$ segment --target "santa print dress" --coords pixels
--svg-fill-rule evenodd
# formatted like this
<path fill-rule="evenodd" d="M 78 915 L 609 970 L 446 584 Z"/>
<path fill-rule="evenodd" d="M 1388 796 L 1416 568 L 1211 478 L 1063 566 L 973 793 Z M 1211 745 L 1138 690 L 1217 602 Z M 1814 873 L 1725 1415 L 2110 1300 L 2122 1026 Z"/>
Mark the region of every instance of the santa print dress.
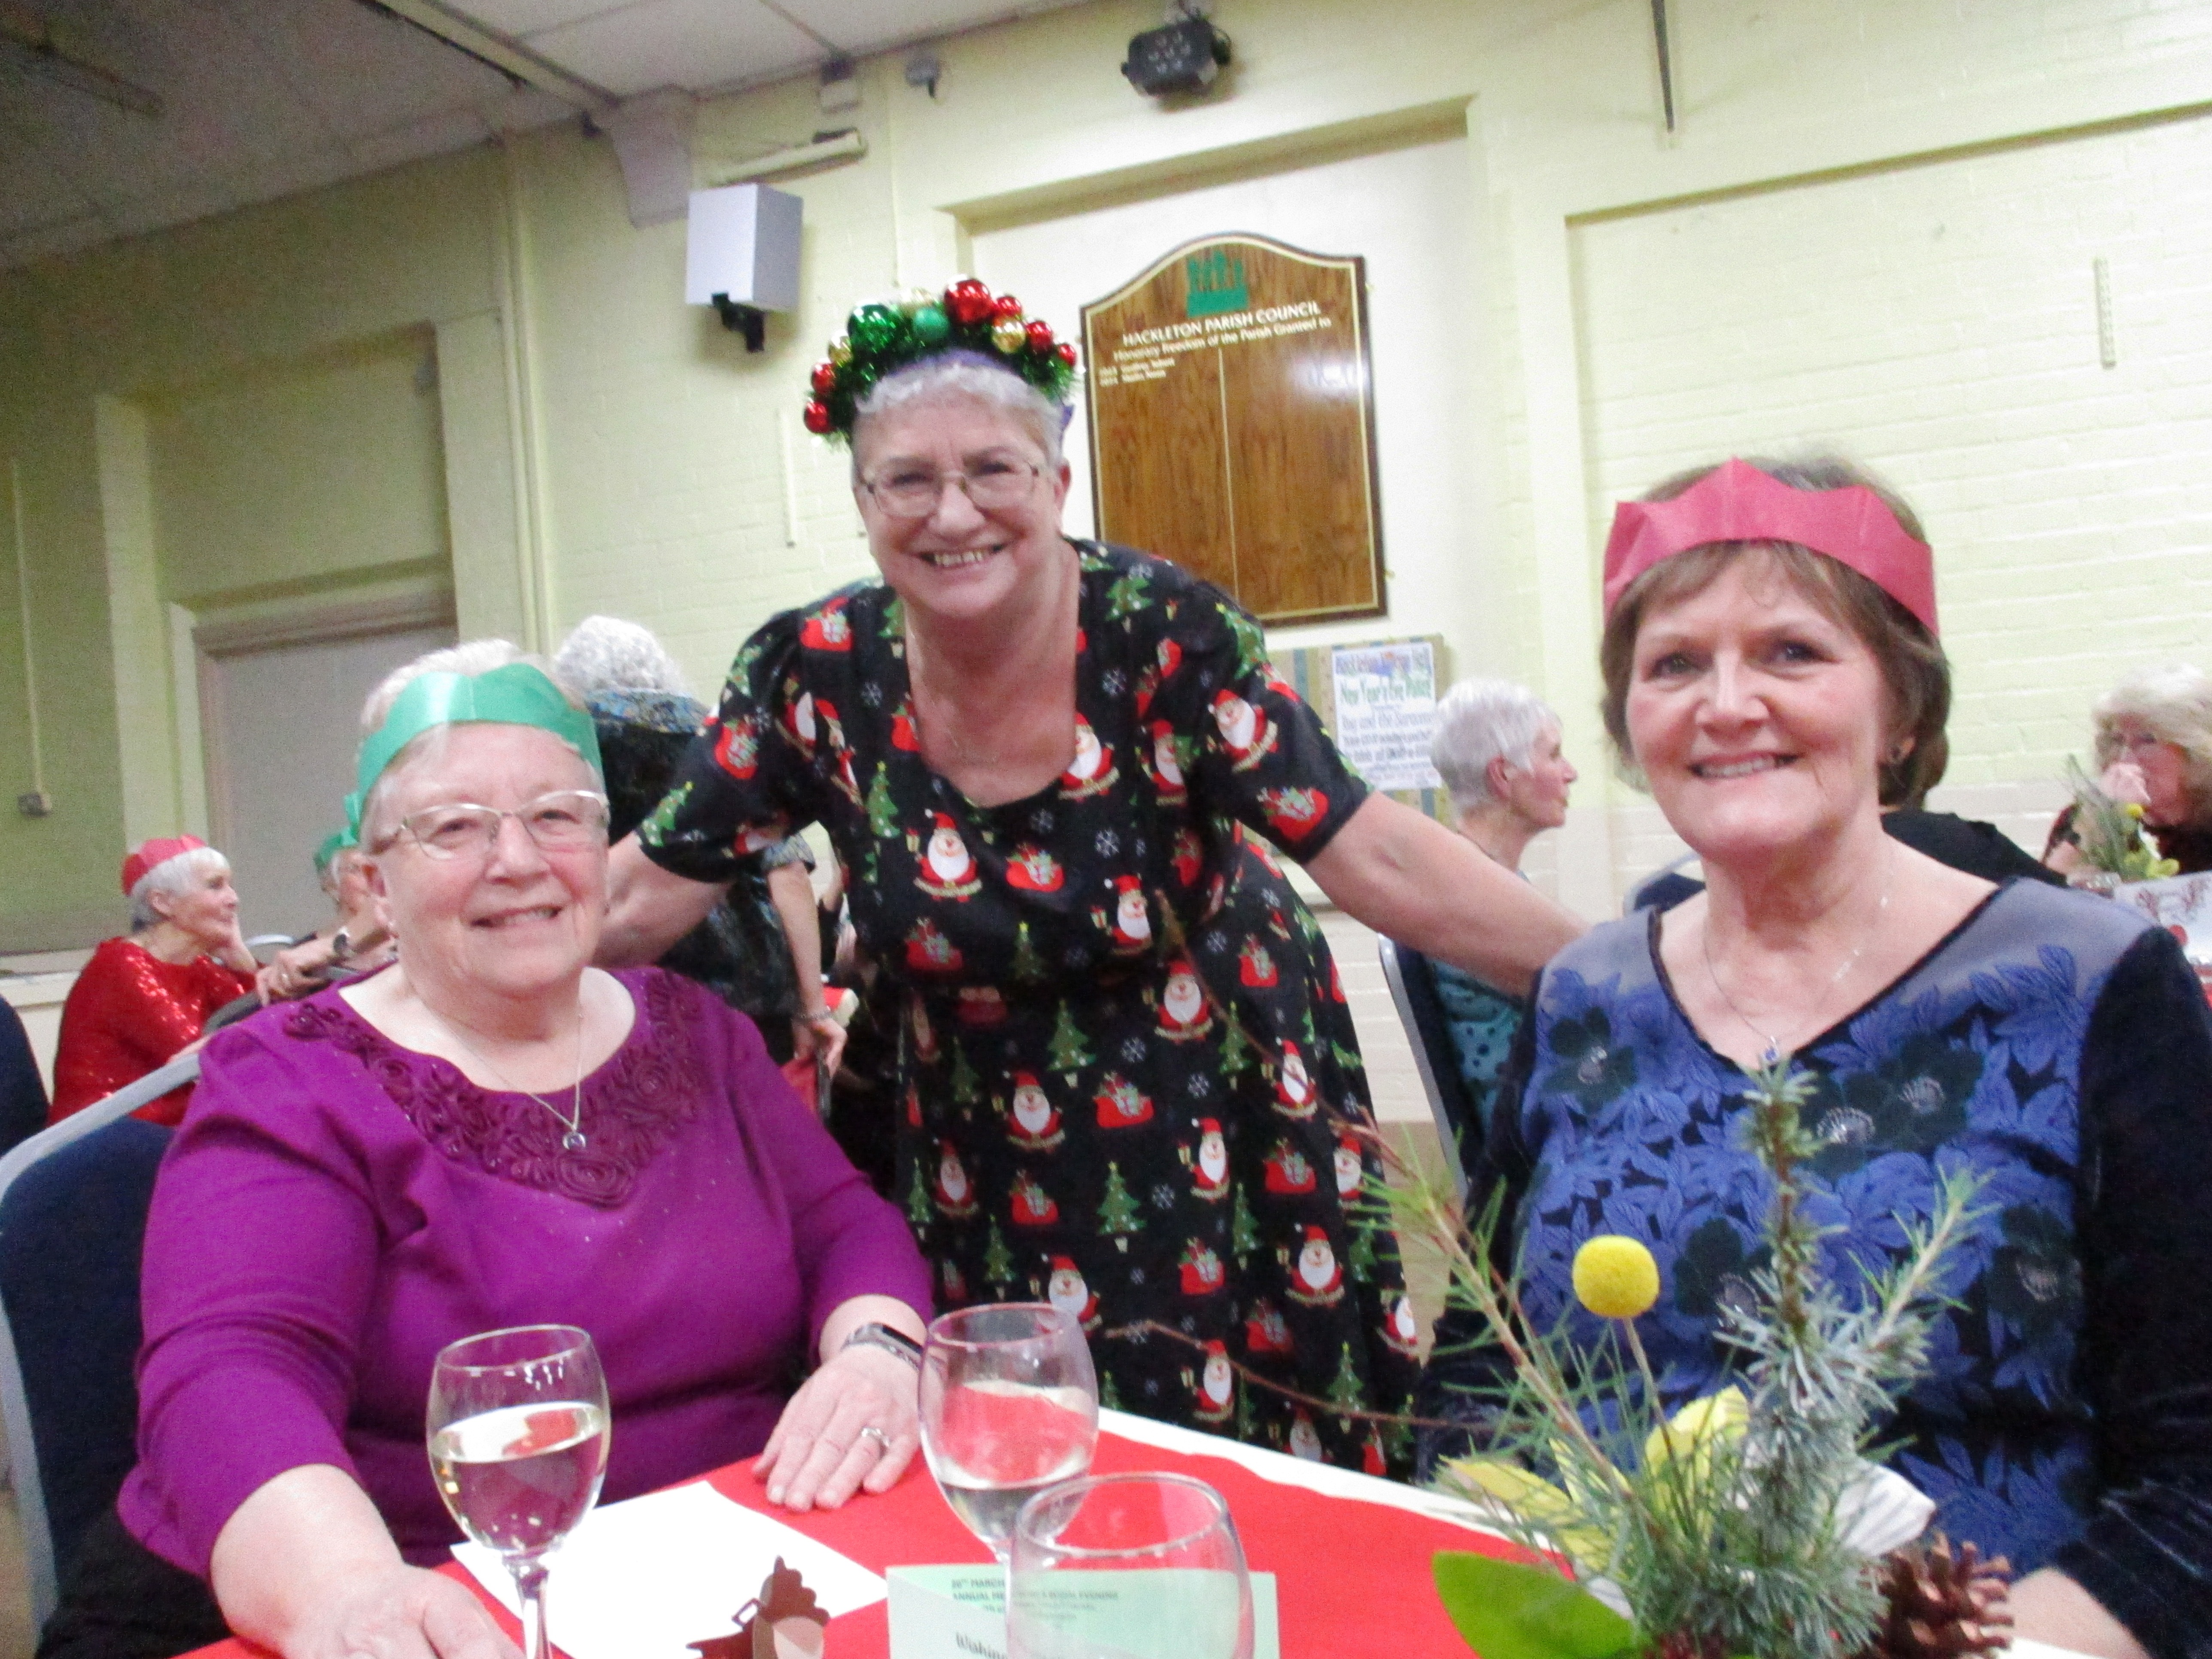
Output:
<path fill-rule="evenodd" d="M 1224 1357 L 1334 1405 L 1400 1410 L 1413 1380 L 1413 1326 L 1390 1232 L 1355 1196 L 1375 1161 L 1345 1129 L 1371 1121 L 1352 1024 L 1317 923 L 1291 890 L 1266 842 L 1297 858 L 1321 851 L 1366 797 L 1310 710 L 1267 663 L 1259 626 L 1218 591 L 1164 562 L 1111 546 L 1081 543 L 1077 755 L 1062 778 L 1027 799 L 983 808 L 933 772 L 918 747 L 896 596 L 867 583 L 771 620 L 741 649 L 720 702 L 640 838 L 657 863 L 696 880 L 726 879 L 739 859 L 811 821 L 825 825 L 849 872 L 854 923 L 900 1010 L 897 1195 L 937 1275 L 940 1306 L 1045 1298 L 1076 1311 L 1090 1333 L 1107 1404 L 1377 1472 L 1401 1466 L 1398 1436 L 1242 1382 Z M 1112 1333 L 1156 1320 L 1207 1346 Z"/>

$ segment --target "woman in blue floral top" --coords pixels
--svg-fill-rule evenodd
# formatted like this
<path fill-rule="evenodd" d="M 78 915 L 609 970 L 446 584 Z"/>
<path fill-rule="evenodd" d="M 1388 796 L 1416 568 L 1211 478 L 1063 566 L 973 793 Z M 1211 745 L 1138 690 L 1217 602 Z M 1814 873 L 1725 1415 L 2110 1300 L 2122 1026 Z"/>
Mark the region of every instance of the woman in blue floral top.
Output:
<path fill-rule="evenodd" d="M 616 856 L 614 933 L 641 953 L 712 900 L 747 852 L 820 822 L 851 874 L 852 918 L 901 1041 L 896 1087 L 898 1199 L 936 1272 L 940 1305 L 1050 1299 L 1091 1330 L 1107 1403 L 1361 1468 L 1405 1463 L 1370 1423 L 1239 1386 L 1235 1364 L 1329 1403 L 1396 1410 L 1412 1393 L 1416 1333 L 1389 1232 L 1346 1201 L 1375 1169 L 1357 1037 L 1319 929 L 1275 860 L 1294 857 L 1350 913 L 1519 985 L 1577 927 L 1419 812 L 1368 792 L 1268 661 L 1258 625 L 1224 595 L 1164 562 L 1063 537 L 1062 408 L 980 353 L 950 349 L 888 373 L 861 397 L 853 429 L 854 494 L 882 577 L 769 620 L 741 650 L 721 700 L 659 811 Z"/>
<path fill-rule="evenodd" d="M 1593 1233 L 1625 1233 L 1649 1244 L 1662 1267 L 1662 1299 L 1639 1326 L 1672 1405 L 1723 1387 L 1736 1359 L 1716 1337 L 1716 1311 L 1747 1293 L 1771 1186 L 1737 1135 L 1749 1066 L 1787 1051 L 1817 1082 L 1805 1119 L 1827 1146 L 1816 1166 L 1830 1280 L 1844 1286 L 1894 1259 L 1953 1170 L 1980 1177 L 1980 1221 L 1950 1262 L 1931 1369 L 1883 1431 L 1891 1466 L 1937 1500 L 1940 1528 L 2013 1561 L 2019 1633 L 2111 1659 L 2202 1659 L 2212 1637 L 2212 1030 L 2197 982 L 2172 937 L 2106 902 L 2029 882 L 1992 884 L 1939 865 L 1883 835 L 1877 801 L 1941 733 L 1949 696 L 1928 552 L 1908 509 L 1840 465 L 1732 463 L 1680 477 L 1620 514 L 1608 551 L 1604 661 L 1607 727 L 1708 873 L 1704 895 L 1595 929 L 1546 968 L 1474 1182 L 1504 1205 L 1504 1248 L 1517 1250 L 1533 1318 L 1584 1321 L 1568 1289 L 1572 1254 Z M 1465 1386 L 1494 1376 L 1469 1316 L 1448 1315 L 1422 1395 L 1428 1414 L 1474 1415 Z M 1429 1433 L 1421 1451 L 1429 1468 L 1466 1437 Z"/>

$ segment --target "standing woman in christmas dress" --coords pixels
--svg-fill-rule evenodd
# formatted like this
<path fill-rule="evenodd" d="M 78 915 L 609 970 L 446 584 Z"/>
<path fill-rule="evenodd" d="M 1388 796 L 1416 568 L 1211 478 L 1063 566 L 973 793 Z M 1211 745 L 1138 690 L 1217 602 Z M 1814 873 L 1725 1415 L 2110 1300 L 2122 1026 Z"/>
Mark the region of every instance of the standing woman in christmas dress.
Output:
<path fill-rule="evenodd" d="M 1225 1382 L 1222 1355 L 1306 1394 L 1355 1407 L 1401 1407 L 1413 1380 L 1411 1327 L 1391 1237 L 1346 1202 L 1375 1166 L 1354 1133 L 1371 1121 L 1352 1025 L 1318 927 L 1275 861 L 1293 856 L 1346 912 L 1501 985 L 1522 986 L 1578 926 L 1436 823 L 1365 789 L 1268 662 L 1257 624 L 1218 590 L 1143 554 L 1066 538 L 1059 526 L 1070 474 L 1060 452 L 1074 353 L 972 280 L 913 307 L 863 307 L 816 376 L 807 424 L 851 441 L 854 495 L 881 576 L 770 620 L 739 652 L 721 702 L 658 812 L 615 854 L 610 940 L 617 959 L 647 959 L 704 912 L 747 851 L 820 822 L 850 872 L 854 922 L 900 1024 L 897 1196 L 937 1273 L 939 1304 L 1051 1298 L 1091 1330 L 1109 1403 L 1352 1464 L 1384 1467 L 1395 1449 L 1367 1425 Z M 1109 1334 L 1152 1319 L 1191 1340 Z"/>

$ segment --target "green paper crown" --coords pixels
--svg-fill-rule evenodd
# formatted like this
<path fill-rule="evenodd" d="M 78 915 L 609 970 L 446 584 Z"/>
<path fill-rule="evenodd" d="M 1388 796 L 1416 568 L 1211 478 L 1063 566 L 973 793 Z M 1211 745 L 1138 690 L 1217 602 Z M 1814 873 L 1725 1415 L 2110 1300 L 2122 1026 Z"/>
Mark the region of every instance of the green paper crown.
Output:
<path fill-rule="evenodd" d="M 831 343 L 828 358 L 812 371 L 803 420 L 810 432 L 848 442 L 860 401 L 883 378 L 914 362 L 955 349 L 971 352 L 1012 371 L 1055 404 L 1066 404 L 1077 374 L 1077 350 L 1072 343 L 1058 341 L 1048 324 L 1024 318 L 1020 303 L 1011 295 L 995 295 L 977 279 L 963 277 L 936 295 L 918 292 L 901 302 L 863 304 L 849 315 L 846 334 Z"/>

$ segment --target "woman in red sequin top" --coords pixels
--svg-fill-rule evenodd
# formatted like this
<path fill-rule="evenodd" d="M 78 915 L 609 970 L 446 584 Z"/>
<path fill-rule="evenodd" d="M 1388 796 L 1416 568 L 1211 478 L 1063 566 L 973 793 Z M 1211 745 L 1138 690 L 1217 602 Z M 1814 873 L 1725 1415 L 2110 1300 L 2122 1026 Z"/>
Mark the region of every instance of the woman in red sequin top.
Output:
<path fill-rule="evenodd" d="M 201 1039 L 203 1023 L 216 1009 L 255 988 L 255 963 L 240 934 L 237 896 L 225 857 L 194 837 L 188 836 L 143 842 L 124 862 L 122 884 L 132 904 L 132 933 L 102 942 L 70 992 L 63 1013 L 54 1069 L 54 1095 L 49 1121 L 56 1122 L 157 1069 Z M 191 1091 L 188 1085 L 145 1106 L 135 1115 L 171 1126 L 179 1121 Z"/>

